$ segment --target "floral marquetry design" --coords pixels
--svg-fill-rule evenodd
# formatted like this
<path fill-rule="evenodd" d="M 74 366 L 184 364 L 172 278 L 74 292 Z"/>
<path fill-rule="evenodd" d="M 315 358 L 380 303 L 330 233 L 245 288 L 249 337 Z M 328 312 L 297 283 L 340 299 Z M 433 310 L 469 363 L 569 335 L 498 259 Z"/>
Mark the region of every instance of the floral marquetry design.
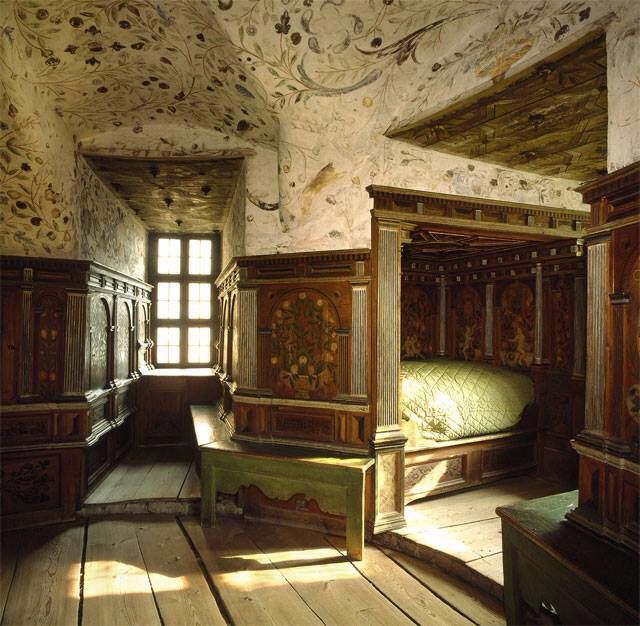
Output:
<path fill-rule="evenodd" d="M 36 385 L 39 394 L 45 397 L 54 396 L 59 387 L 59 380 L 61 375 L 60 366 L 64 353 L 64 319 L 65 311 L 64 300 L 56 294 L 46 293 L 39 297 L 35 305 L 36 325 L 36 343 L 37 347 L 36 360 Z"/>
<path fill-rule="evenodd" d="M 526 368 L 533 363 L 534 346 L 535 306 L 533 292 L 529 286 L 520 282 L 513 282 L 503 291 L 500 302 L 500 309 L 501 313 L 499 355 L 501 364 L 509 367 Z"/>
<path fill-rule="evenodd" d="M 433 289 L 410 284 L 402 286 L 401 311 L 401 359 L 424 359 L 433 356 L 435 339 L 435 294 Z"/>
<path fill-rule="evenodd" d="M 270 364 L 274 391 L 281 396 L 324 400 L 334 398 L 337 392 L 338 346 L 338 315 L 332 303 L 321 292 L 313 290 L 302 290 L 287 293 L 273 309 L 270 326 L 271 333 Z"/>

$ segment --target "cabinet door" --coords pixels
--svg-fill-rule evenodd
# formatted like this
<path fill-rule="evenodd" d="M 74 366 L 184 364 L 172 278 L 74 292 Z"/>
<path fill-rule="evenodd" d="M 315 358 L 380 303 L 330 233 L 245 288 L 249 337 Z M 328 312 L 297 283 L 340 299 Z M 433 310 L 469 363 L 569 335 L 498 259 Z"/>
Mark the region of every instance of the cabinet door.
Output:
<path fill-rule="evenodd" d="M 2 404 L 12 403 L 16 400 L 19 371 L 20 337 L 21 314 L 20 307 L 20 292 L 17 287 L 6 286 L 1 290 L 0 321 L 1 378 L 1 385 L 0 400 Z"/>

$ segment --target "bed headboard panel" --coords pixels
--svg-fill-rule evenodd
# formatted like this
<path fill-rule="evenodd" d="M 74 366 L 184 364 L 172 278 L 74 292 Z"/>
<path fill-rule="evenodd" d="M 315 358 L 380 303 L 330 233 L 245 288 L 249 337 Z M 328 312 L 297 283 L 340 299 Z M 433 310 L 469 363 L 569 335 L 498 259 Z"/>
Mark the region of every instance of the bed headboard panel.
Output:
<path fill-rule="evenodd" d="M 334 251 L 235 258 L 217 280 L 221 312 L 218 349 L 218 371 L 226 386 L 235 420 L 234 438 L 266 442 L 286 443 L 367 454 L 370 434 L 369 327 L 370 250 L 340 250 Z"/>
<path fill-rule="evenodd" d="M 586 296 L 585 263 L 580 240 L 565 240 L 523 245 L 492 253 L 483 252 L 437 263 L 404 257 L 402 269 L 402 359 L 439 356 L 468 360 L 479 360 L 530 372 L 534 383 L 542 433 L 541 463 L 546 473 L 571 483 L 575 477 L 576 459 L 568 441 L 583 427 L 584 397 Z"/>

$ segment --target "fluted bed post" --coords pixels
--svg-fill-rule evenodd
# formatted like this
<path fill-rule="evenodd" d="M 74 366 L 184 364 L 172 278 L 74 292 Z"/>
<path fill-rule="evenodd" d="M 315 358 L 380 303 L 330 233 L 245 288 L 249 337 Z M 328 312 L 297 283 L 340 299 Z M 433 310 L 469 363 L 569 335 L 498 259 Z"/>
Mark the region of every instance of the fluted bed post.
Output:
<path fill-rule="evenodd" d="M 493 359 L 493 305 L 494 283 L 487 283 L 485 287 L 485 340 L 484 355 L 486 359 Z"/>
<path fill-rule="evenodd" d="M 585 395 L 585 431 L 589 432 L 598 433 L 603 430 L 604 424 L 605 400 L 605 373 L 607 332 L 608 298 L 609 286 L 608 282 L 609 272 L 609 239 L 589 242 L 587 260 L 587 336 L 586 340 L 588 357 L 587 361 Z"/>
<path fill-rule="evenodd" d="M 372 259 L 374 266 L 374 298 L 372 314 L 374 327 L 374 361 L 372 365 L 375 390 L 373 396 L 375 408 L 375 431 L 371 442 L 375 460 L 374 493 L 374 508 L 371 529 L 374 534 L 404 526 L 404 448 L 406 440 L 400 428 L 399 396 L 400 390 L 400 304 L 401 282 L 401 246 L 404 240 L 405 226 L 401 223 L 374 219 L 372 221 Z"/>
<path fill-rule="evenodd" d="M 352 287 L 352 327 L 350 395 L 355 398 L 366 400 L 367 396 L 367 374 L 368 370 L 367 355 L 368 301 L 367 294 L 369 279 L 364 277 L 364 262 L 359 261 L 355 264 L 357 277 L 351 281 Z"/>
<path fill-rule="evenodd" d="M 239 390 L 243 392 L 250 392 L 257 388 L 257 288 L 240 287 L 237 292 L 233 339 L 233 366 L 234 376 Z"/>

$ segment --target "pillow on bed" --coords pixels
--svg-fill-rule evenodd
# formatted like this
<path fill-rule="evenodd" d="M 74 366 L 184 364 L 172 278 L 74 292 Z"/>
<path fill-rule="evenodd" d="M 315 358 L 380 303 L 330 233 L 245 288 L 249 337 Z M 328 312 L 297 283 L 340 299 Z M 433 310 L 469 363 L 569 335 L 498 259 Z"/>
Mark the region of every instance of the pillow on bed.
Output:
<path fill-rule="evenodd" d="M 401 390 L 400 405 L 403 419 L 414 422 L 423 438 L 444 441 L 496 433 L 514 427 L 520 420 L 523 410 L 534 400 L 532 380 L 523 373 L 479 362 L 458 361 L 442 359 L 435 359 L 426 361 L 401 361 Z"/>

